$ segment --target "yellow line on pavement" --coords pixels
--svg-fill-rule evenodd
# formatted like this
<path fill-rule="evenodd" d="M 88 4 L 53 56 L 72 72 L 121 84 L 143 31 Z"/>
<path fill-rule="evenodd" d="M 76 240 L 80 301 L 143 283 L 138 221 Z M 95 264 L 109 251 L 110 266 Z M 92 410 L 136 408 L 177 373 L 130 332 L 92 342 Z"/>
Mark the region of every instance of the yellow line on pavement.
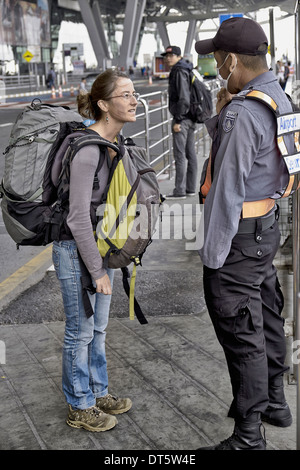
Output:
<path fill-rule="evenodd" d="M 7 294 L 11 292 L 19 285 L 26 280 L 29 276 L 35 272 L 44 264 L 49 260 L 49 266 L 51 265 L 52 249 L 52 244 L 44 250 L 16 271 L 6 279 L 0 283 L 0 300 L 4 298 Z"/>

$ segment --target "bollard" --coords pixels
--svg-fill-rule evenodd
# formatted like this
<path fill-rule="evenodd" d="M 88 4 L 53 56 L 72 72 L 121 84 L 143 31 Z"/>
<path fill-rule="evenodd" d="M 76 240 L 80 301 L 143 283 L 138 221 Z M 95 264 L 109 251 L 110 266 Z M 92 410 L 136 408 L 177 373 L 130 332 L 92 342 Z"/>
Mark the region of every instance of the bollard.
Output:
<path fill-rule="evenodd" d="M 56 97 L 56 92 L 55 87 L 52 87 L 52 98 L 55 99 Z"/>
<path fill-rule="evenodd" d="M 74 96 L 74 88 L 72 85 L 70 88 L 70 96 Z"/>
<path fill-rule="evenodd" d="M 62 98 L 63 97 L 62 88 L 60 84 L 59 86 L 59 90 L 58 88 L 59 92 L 59 97 Z"/>
<path fill-rule="evenodd" d="M 152 85 L 152 77 L 153 76 L 149 75 L 149 82 L 148 80 L 149 85 Z"/>

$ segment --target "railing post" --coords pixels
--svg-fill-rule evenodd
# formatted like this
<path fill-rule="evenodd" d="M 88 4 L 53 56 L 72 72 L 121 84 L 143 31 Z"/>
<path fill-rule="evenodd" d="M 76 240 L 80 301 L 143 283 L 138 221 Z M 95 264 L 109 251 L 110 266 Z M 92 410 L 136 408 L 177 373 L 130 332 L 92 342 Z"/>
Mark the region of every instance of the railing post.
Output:
<path fill-rule="evenodd" d="M 150 163 L 149 145 L 150 145 L 149 125 L 149 108 L 147 100 L 140 98 L 139 101 L 140 101 L 144 108 L 145 118 L 144 117 L 145 125 L 145 146 L 147 157 L 147 162 Z"/>
<path fill-rule="evenodd" d="M 172 177 L 173 154 L 173 140 L 172 123 L 173 119 L 171 115 L 167 113 L 169 117 L 167 126 L 168 130 L 168 136 L 169 136 L 168 140 L 169 150 L 169 160 L 168 164 L 169 174 L 169 179 L 173 178 Z M 170 94 L 166 93 L 166 101 L 167 107 L 169 110 L 169 95 Z"/>
<path fill-rule="evenodd" d="M 169 133 L 169 129 L 168 124 L 169 117 L 168 113 L 169 113 L 167 105 L 168 101 L 168 92 L 166 91 L 162 91 L 161 94 L 160 98 L 161 110 L 161 119 L 163 123 L 168 122 L 162 126 L 162 138 L 166 135 L 168 136 L 167 140 L 163 140 L 163 155 L 164 153 L 163 162 L 163 166 L 165 169 L 168 165 L 168 162 L 171 149 L 171 147 L 169 141 L 170 138 Z M 166 158 L 165 153 L 166 152 L 167 152 L 168 158 Z"/>

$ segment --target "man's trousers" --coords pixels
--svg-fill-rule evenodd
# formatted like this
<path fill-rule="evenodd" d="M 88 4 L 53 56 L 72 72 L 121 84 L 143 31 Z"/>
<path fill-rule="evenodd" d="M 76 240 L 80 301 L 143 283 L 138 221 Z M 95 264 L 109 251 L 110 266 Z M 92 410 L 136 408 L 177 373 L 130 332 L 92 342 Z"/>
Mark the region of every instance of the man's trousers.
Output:
<path fill-rule="evenodd" d="M 223 266 L 218 269 L 210 269 L 204 265 L 204 290 L 207 307 L 219 341 L 223 348 L 226 358 L 232 386 L 233 398 L 233 411 L 236 417 L 245 418 L 255 411 L 263 412 L 268 404 L 268 384 L 288 370 L 284 363 L 286 352 L 284 329 L 284 320 L 281 315 L 283 307 L 283 298 L 273 261 L 279 245 L 280 235 L 277 220 L 273 225 L 263 232 L 247 233 L 238 233 L 233 239 L 230 252 Z"/>
<path fill-rule="evenodd" d="M 197 174 L 197 166 L 198 166 L 195 148 L 195 135 L 194 135 L 196 124 L 187 118 L 181 122 L 181 132 L 173 132 L 173 147 L 176 171 L 175 180 L 175 185 L 174 194 L 179 195 L 184 195 L 187 193 L 185 192 L 192 193 L 196 192 Z"/>

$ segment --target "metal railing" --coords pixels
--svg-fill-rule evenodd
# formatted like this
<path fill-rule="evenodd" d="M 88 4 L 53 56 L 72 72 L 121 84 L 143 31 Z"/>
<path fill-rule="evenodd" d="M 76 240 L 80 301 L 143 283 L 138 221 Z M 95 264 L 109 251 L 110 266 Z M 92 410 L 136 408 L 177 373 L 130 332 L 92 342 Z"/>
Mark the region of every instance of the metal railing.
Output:
<path fill-rule="evenodd" d="M 17 89 L 24 88 L 28 90 L 26 91 L 33 89 L 38 90 L 46 86 L 46 79 L 45 75 L 35 75 L 26 74 L 24 75 L 0 75 L 0 80 L 4 83 L 6 88 L 10 93 Z M 68 75 L 66 84 L 64 81 L 62 76 L 59 72 L 56 77 L 57 86 L 62 85 L 69 86 L 72 84 L 78 86 L 81 80 L 84 75 L 80 74 L 72 74 Z"/>
<path fill-rule="evenodd" d="M 37 92 L 41 95 L 47 95 L 53 93 L 52 89 L 47 88 L 45 76 L 33 75 L 0 76 L 0 103 L 5 103 L 7 99 L 13 98 L 35 96 Z M 79 86 L 82 76 L 80 75 L 75 75 L 68 77 L 68 83 L 63 83 L 60 75 L 57 75 L 57 82 L 54 88 L 54 93 L 58 95 L 63 92 L 68 94 L 68 91 L 72 97 Z"/>

